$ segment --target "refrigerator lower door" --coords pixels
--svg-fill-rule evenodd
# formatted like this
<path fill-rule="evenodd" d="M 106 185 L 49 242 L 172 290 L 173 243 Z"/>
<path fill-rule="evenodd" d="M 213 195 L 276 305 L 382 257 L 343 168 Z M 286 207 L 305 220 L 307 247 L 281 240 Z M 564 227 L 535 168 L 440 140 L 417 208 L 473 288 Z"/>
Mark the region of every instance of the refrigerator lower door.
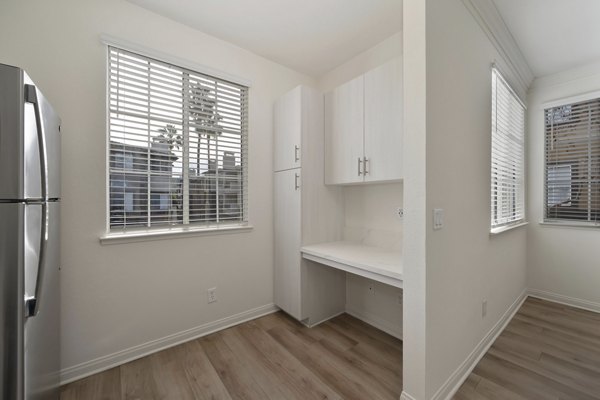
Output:
<path fill-rule="evenodd" d="M 23 400 L 23 334 L 24 314 L 23 271 L 22 258 L 25 205 L 20 203 L 0 203 L 0 400 Z"/>
<path fill-rule="evenodd" d="M 41 222 L 47 224 L 44 250 L 40 260 L 40 253 L 35 251 L 25 252 L 25 265 L 30 265 L 34 261 L 40 262 L 36 278 L 37 288 L 29 290 L 37 294 L 37 300 L 38 313 L 25 319 L 24 330 L 24 376 L 25 400 L 59 400 L 59 360 L 60 354 L 59 337 L 60 313 L 59 315 L 60 301 L 59 273 L 60 253 L 60 202 L 48 202 L 47 207 L 47 214 L 43 213 Z M 27 218 L 26 230 L 32 230 L 24 233 L 24 237 L 31 237 L 34 244 L 37 233 L 34 230 L 41 228 Z M 25 211 L 34 218 L 37 213 L 36 204 L 24 206 L 33 208 L 31 212 Z M 32 258 L 31 262 L 28 257 Z"/>

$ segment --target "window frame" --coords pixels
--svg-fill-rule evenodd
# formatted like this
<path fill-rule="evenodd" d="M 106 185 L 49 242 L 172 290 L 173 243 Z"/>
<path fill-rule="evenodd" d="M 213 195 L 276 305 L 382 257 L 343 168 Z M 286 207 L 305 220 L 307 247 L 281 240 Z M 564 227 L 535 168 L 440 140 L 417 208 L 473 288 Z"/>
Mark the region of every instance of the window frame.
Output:
<path fill-rule="evenodd" d="M 110 197 L 111 174 L 110 131 L 110 55 L 111 47 L 152 59 L 213 78 L 230 82 L 247 88 L 247 100 L 249 100 L 251 84 L 249 80 L 188 61 L 178 57 L 107 35 L 101 35 L 100 40 L 105 47 L 105 84 L 105 138 L 106 142 L 105 153 L 105 225 L 105 231 L 100 237 L 100 243 L 105 244 L 114 244 L 188 236 L 224 234 L 252 231 L 253 227 L 250 223 L 249 200 L 249 153 L 248 149 L 249 133 L 249 119 L 247 114 L 245 121 L 245 139 L 246 146 L 241 168 L 246 186 L 244 193 L 246 206 L 242 221 L 224 222 L 216 222 L 212 224 L 179 224 L 151 227 L 131 227 L 127 229 L 111 228 Z"/>
<path fill-rule="evenodd" d="M 573 105 L 578 103 L 587 102 L 595 100 L 600 100 L 600 90 L 596 90 L 578 95 L 561 98 L 544 103 L 540 105 L 541 117 L 542 140 L 541 143 L 543 156 L 541 162 L 542 173 L 541 192 L 541 197 L 542 217 L 538 224 L 544 226 L 569 228 L 596 229 L 600 228 L 600 220 L 596 221 L 589 221 L 570 219 L 548 218 L 546 214 L 547 212 L 547 186 L 546 139 L 546 112 L 548 109 L 571 106 L 571 111 Z M 565 162 L 572 164 L 575 161 Z"/>
<path fill-rule="evenodd" d="M 523 148 L 522 163 L 522 214 L 521 218 L 501 223 L 494 224 L 495 207 L 494 204 L 494 177 L 493 173 L 494 135 L 497 131 L 494 127 L 494 123 L 496 112 L 492 107 L 490 115 L 490 139 L 491 143 L 490 150 L 490 227 L 490 234 L 494 235 L 528 224 L 527 219 L 527 181 L 526 177 L 527 171 L 527 167 L 526 163 L 527 157 L 526 141 L 527 127 L 527 105 L 519 96 L 508 82 L 501 71 L 496 64 L 493 64 L 491 70 L 491 85 L 492 89 L 491 98 L 491 107 L 495 103 L 493 86 L 495 77 L 501 81 L 507 88 L 510 94 L 523 109 L 523 127 L 522 144 Z M 516 189 L 514 195 L 518 196 Z M 518 206 L 517 202 L 514 203 Z"/>

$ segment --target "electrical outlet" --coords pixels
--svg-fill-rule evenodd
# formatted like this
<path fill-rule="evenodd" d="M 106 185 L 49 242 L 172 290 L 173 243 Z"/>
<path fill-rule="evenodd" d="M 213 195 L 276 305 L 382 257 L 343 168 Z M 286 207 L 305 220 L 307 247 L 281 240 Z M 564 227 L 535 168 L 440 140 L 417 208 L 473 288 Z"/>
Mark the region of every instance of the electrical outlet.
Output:
<path fill-rule="evenodd" d="M 482 303 L 482 318 L 485 318 L 487 314 L 487 300 L 483 300 Z"/>
<path fill-rule="evenodd" d="M 437 208 L 433 210 L 433 229 L 436 230 L 442 229 L 444 225 L 444 213 L 443 209 L 437 209 Z"/>
<path fill-rule="evenodd" d="M 397 216 L 399 219 L 403 219 L 404 215 L 404 209 L 402 207 L 398 207 L 396 211 Z"/>
<path fill-rule="evenodd" d="M 375 288 L 373 284 L 370 284 L 368 287 L 368 291 L 370 295 L 375 295 Z"/>
<path fill-rule="evenodd" d="M 215 287 L 216 288 L 211 288 L 207 290 L 208 303 L 212 303 L 217 301 L 216 292 L 217 288 Z"/>

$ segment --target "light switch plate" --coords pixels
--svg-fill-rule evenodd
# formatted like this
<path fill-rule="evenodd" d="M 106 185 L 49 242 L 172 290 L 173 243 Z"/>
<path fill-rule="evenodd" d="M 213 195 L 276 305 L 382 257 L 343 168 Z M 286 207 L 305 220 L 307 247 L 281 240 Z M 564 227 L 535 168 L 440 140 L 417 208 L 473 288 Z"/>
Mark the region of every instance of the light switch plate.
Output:
<path fill-rule="evenodd" d="M 444 224 L 444 214 L 443 209 L 439 209 L 437 208 L 433 210 L 433 229 L 436 230 L 442 229 Z"/>

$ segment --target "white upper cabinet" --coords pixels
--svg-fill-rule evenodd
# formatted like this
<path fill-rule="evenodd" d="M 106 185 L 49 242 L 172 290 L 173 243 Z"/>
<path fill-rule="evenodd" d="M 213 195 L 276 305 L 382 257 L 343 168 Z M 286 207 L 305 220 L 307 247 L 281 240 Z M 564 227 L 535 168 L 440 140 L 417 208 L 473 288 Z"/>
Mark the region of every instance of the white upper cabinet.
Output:
<path fill-rule="evenodd" d="M 381 66 L 370 71 L 336 88 L 325 96 L 325 184 L 353 184 L 357 183 L 395 181 L 402 179 L 403 114 L 402 59 L 398 57 Z"/>
<path fill-rule="evenodd" d="M 364 179 L 368 182 L 400 180 L 403 175 L 402 167 L 403 141 L 403 108 L 402 63 L 400 58 L 397 58 L 365 74 L 364 79 L 364 145 L 365 169 Z"/>
<path fill-rule="evenodd" d="M 274 106 L 274 171 L 281 171 L 300 167 L 301 150 L 302 112 L 302 87 L 298 87 L 287 93 L 278 100 Z"/>
<path fill-rule="evenodd" d="M 364 88 L 364 78 L 361 76 L 340 86 L 325 96 L 325 184 L 346 184 L 362 182 L 363 178 L 362 172 L 363 166 L 364 148 L 364 110 L 363 106 Z"/>

